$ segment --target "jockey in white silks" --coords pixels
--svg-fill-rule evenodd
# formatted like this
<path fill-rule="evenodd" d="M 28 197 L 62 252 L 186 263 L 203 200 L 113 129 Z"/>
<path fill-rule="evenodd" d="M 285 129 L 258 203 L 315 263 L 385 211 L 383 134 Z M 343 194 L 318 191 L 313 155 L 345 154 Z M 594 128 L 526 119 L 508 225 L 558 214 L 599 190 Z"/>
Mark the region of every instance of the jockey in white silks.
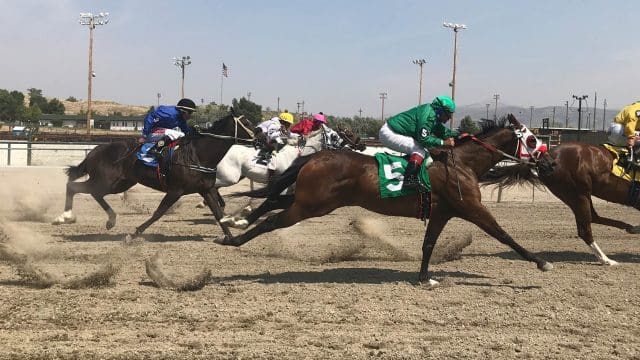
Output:
<path fill-rule="evenodd" d="M 261 154 L 268 159 L 267 167 L 268 171 L 268 178 L 272 177 L 276 170 L 276 161 L 277 157 L 272 154 L 278 151 L 288 142 L 289 136 L 289 128 L 293 123 L 293 117 L 290 113 L 286 112 L 280 114 L 280 116 L 272 118 L 257 125 L 255 134 L 258 142 L 261 146 Z"/>

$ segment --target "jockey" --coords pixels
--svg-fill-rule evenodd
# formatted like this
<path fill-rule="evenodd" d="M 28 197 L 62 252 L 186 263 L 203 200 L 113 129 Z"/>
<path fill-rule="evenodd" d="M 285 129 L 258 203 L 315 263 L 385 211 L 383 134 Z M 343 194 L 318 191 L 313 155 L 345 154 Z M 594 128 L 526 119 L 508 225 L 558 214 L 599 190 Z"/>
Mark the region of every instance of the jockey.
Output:
<path fill-rule="evenodd" d="M 141 139 L 139 139 L 139 143 L 150 142 L 156 142 L 156 145 L 147 152 L 159 154 L 166 143 L 177 139 L 183 137 L 191 131 L 187 124 L 187 120 L 191 119 L 191 115 L 196 109 L 196 105 L 192 100 L 184 98 L 180 100 L 176 106 L 160 106 L 146 115 Z"/>
<path fill-rule="evenodd" d="M 379 132 L 379 139 L 383 145 L 393 150 L 410 155 L 408 164 L 406 168 L 403 183 L 403 189 L 417 189 L 420 185 L 418 174 L 421 165 L 428 153 L 425 149 L 446 146 L 454 146 L 454 137 L 459 136 L 458 132 L 447 128 L 444 124 L 451 118 L 451 114 L 455 112 L 455 102 L 448 96 L 441 95 L 436 97 L 431 104 L 423 104 L 391 117 L 387 121 L 381 128 Z"/>
<path fill-rule="evenodd" d="M 622 146 L 626 144 L 630 149 L 630 157 L 632 156 L 634 161 L 637 162 L 640 160 L 640 139 L 635 132 L 640 131 L 640 100 L 623 108 L 616 116 L 609 129 L 610 135 L 610 139 L 615 145 Z"/>
<path fill-rule="evenodd" d="M 289 128 L 293 123 L 293 116 L 286 111 L 275 117 L 258 124 L 255 130 L 255 135 L 258 143 L 261 149 L 260 154 L 264 159 L 268 159 L 267 167 L 268 171 L 268 178 L 270 179 L 275 172 L 276 167 L 275 160 L 271 155 L 274 151 L 277 151 L 285 145 L 285 141 L 289 136 Z"/>
<path fill-rule="evenodd" d="M 312 119 L 303 119 L 292 127 L 291 130 L 292 135 L 295 134 L 298 136 L 306 137 L 312 132 L 321 129 L 323 133 L 323 137 L 325 142 L 325 146 L 330 149 L 337 149 L 343 147 L 343 139 L 338 134 L 338 133 L 326 125 L 327 121 L 325 116 L 321 111 L 317 114 L 313 115 Z"/>

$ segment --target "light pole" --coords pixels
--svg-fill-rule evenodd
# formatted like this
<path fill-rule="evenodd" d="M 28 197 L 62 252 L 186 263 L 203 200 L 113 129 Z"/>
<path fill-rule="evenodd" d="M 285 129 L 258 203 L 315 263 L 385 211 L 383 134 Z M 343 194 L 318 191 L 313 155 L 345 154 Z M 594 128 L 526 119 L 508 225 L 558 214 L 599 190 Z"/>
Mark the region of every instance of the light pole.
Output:
<path fill-rule="evenodd" d="M 486 105 L 486 118 L 488 121 L 489 117 L 489 109 L 490 105 L 488 102 Z"/>
<path fill-rule="evenodd" d="M 498 101 L 500 97 L 500 95 L 495 93 L 493 97 L 495 101 L 494 118 L 494 122 L 497 122 L 497 113 Z"/>
<path fill-rule="evenodd" d="M 532 119 L 534 106 L 530 106 L 530 115 L 529 128 L 532 128 Z"/>
<path fill-rule="evenodd" d="M 103 25 L 107 24 L 109 20 L 107 18 L 109 14 L 108 12 L 105 13 L 101 12 L 97 14 L 87 13 L 80 13 L 80 17 L 79 22 L 81 25 L 85 25 L 89 26 L 90 32 L 89 52 L 88 75 L 88 86 L 87 109 L 87 134 L 90 134 L 91 130 L 91 124 L 92 112 L 91 105 L 92 77 L 95 76 L 92 69 L 92 59 L 93 37 L 93 31 L 97 25 Z"/>
<path fill-rule="evenodd" d="M 451 97 L 454 101 L 455 99 L 456 73 L 457 57 L 457 37 L 459 29 L 466 29 L 467 26 L 463 24 L 459 24 L 447 23 L 446 22 L 442 25 L 447 28 L 451 28 L 454 32 L 454 48 L 453 67 L 453 71 L 452 80 L 449 85 L 451 86 Z M 453 128 L 454 124 L 453 114 L 450 123 L 450 128 Z"/>
<path fill-rule="evenodd" d="M 160 104 L 161 93 L 157 93 L 157 105 L 159 108 Z"/>
<path fill-rule="evenodd" d="M 572 97 L 575 99 L 579 101 L 578 114 L 578 122 L 577 141 L 580 141 L 581 122 L 581 118 L 582 108 L 581 104 L 583 100 L 587 100 L 585 99 L 589 97 L 586 95 L 579 96 L 573 95 Z"/>
<path fill-rule="evenodd" d="M 422 104 L 421 103 L 422 97 L 422 91 L 423 71 L 423 66 L 426 62 L 426 60 L 424 59 L 418 59 L 411 61 L 415 64 L 418 65 L 420 69 L 419 74 L 420 72 L 419 79 L 419 96 L 418 105 Z"/>
<path fill-rule="evenodd" d="M 183 56 L 179 58 L 177 57 L 173 57 L 174 63 L 174 65 L 178 66 L 181 70 L 181 98 L 184 98 L 184 82 L 185 66 L 190 65 L 191 61 L 190 56 Z"/>
<path fill-rule="evenodd" d="M 389 95 L 385 92 L 380 92 L 382 93 L 379 93 L 382 105 L 381 116 L 382 121 L 384 121 L 384 104 L 385 100 L 388 96 Z"/>

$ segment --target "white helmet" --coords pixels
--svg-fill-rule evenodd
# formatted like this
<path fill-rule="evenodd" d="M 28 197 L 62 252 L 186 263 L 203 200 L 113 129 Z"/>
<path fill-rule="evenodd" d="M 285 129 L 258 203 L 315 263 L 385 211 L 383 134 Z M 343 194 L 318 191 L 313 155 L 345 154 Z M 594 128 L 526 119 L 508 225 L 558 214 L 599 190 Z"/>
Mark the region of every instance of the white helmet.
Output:
<path fill-rule="evenodd" d="M 614 145 L 619 146 L 626 146 L 626 137 L 624 134 L 624 126 L 621 124 L 613 122 L 615 123 L 611 123 L 607 131 L 607 137 L 609 142 Z"/>

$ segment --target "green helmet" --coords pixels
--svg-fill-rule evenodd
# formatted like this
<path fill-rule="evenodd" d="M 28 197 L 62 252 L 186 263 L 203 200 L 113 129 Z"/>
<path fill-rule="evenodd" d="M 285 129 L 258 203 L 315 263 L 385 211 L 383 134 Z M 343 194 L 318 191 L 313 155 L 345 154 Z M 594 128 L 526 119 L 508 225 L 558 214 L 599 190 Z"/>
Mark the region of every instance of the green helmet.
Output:
<path fill-rule="evenodd" d="M 444 110 L 450 113 L 454 113 L 455 111 L 455 102 L 449 96 L 443 95 L 439 95 L 441 96 L 437 96 L 432 102 L 431 105 L 436 111 L 443 110 Z"/>

